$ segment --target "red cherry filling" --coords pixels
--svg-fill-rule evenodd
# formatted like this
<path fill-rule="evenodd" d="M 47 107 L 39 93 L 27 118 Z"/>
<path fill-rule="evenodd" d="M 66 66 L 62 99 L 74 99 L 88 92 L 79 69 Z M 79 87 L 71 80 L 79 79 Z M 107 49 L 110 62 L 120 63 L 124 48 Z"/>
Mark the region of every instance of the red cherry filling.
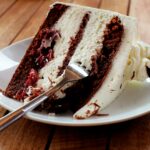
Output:
<path fill-rule="evenodd" d="M 53 50 L 55 43 L 58 38 L 60 38 L 60 34 L 58 30 L 52 29 L 48 29 L 47 28 L 43 29 L 40 33 L 41 38 L 42 38 L 40 47 L 37 50 L 37 55 L 35 60 L 35 64 L 37 69 L 41 69 L 43 67 L 50 61 L 54 58 L 54 54 Z"/>
<path fill-rule="evenodd" d="M 46 58 L 47 57 L 49 61 L 53 59 L 54 57 L 54 52 L 52 50 L 47 54 Z"/>
<path fill-rule="evenodd" d="M 25 82 L 25 86 L 27 87 L 31 85 L 33 86 L 37 81 L 39 77 L 38 78 L 38 74 L 36 70 L 35 69 L 31 69 L 27 78 Z"/>
<path fill-rule="evenodd" d="M 59 37 L 60 39 L 60 34 L 58 30 L 46 28 L 43 28 L 39 33 L 39 37 L 37 38 L 35 38 L 35 40 L 33 44 L 36 45 L 33 47 L 37 47 L 36 49 L 32 49 L 29 54 L 32 56 L 35 61 L 34 67 L 31 69 L 28 75 L 24 84 L 24 87 L 20 90 L 18 91 L 16 95 L 16 99 L 22 99 L 22 100 L 28 96 L 27 94 L 27 90 L 29 86 L 34 86 L 38 80 L 39 76 L 38 75 L 39 68 L 40 69 L 43 67 L 50 61 L 54 58 L 54 53 L 53 49 L 56 41 Z M 41 90 L 33 90 L 31 95 L 31 99 L 37 96 L 41 93 Z M 38 40 L 41 39 L 40 41 Z"/>
<path fill-rule="evenodd" d="M 15 99 L 22 100 L 26 97 L 29 96 L 28 94 L 27 96 L 27 88 L 23 88 L 19 90 L 16 95 Z M 33 88 L 32 91 L 31 95 L 30 95 L 29 100 L 30 100 L 40 95 L 42 91 L 42 88 Z"/>
<path fill-rule="evenodd" d="M 47 63 L 53 59 L 54 57 L 54 53 L 52 49 L 47 53 L 49 54 L 45 55 L 40 54 L 40 56 L 35 60 L 36 64 L 36 67 L 41 68 L 45 66 L 46 64 Z"/>
<path fill-rule="evenodd" d="M 22 100 L 27 94 L 26 93 L 26 89 L 24 88 L 22 89 L 20 89 L 16 94 L 15 99 L 20 100 Z"/>

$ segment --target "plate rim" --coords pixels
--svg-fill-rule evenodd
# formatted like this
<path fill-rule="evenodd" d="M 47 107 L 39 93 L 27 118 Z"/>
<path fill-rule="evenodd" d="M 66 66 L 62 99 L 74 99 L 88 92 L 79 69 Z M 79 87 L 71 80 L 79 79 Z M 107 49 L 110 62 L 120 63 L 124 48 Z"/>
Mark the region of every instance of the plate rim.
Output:
<path fill-rule="evenodd" d="M 99 122 L 98 119 L 94 122 L 90 120 L 86 119 L 84 119 L 88 121 L 83 121 L 83 123 L 80 119 L 79 121 L 75 119 L 72 120 L 76 120 L 71 122 L 63 121 L 63 123 L 60 119 L 60 121 L 53 121 L 49 119 L 48 120 L 38 117 L 40 114 L 40 113 L 31 112 L 27 113 L 24 117 L 29 119 L 32 120 L 47 124 L 55 125 L 66 126 L 77 126 L 75 127 L 84 126 L 92 126 L 105 125 L 117 123 L 126 121 L 137 118 L 138 117 L 140 117 L 149 113 L 150 113 L 150 109 L 146 108 L 148 109 L 143 109 L 142 113 L 141 111 L 138 112 L 137 110 L 133 110 L 132 112 L 136 112 L 137 113 L 133 115 L 133 113 L 126 113 L 129 114 L 125 116 L 121 118 L 122 117 L 118 117 L 118 119 L 111 119 L 116 117 L 109 117 L 112 118 L 108 121 Z M 11 46 L 13 46 L 17 44 L 19 44 L 23 42 L 29 41 L 33 39 L 33 37 L 29 37 L 29 38 L 24 39 L 16 42 L 6 47 L 1 49 L 0 53 L 3 53 L 7 48 L 11 48 Z M 0 106 L 1 106 L 10 111 L 12 111 L 15 109 L 10 107 L 6 104 L 4 104 L 0 99 Z M 21 102 L 17 102 L 20 103 L 21 105 Z M 1 92 L 0 95 L 2 95 Z M 5 96 L 4 96 L 4 97 L 8 98 Z M 118 116 L 120 115 L 115 115 Z M 48 114 L 47 116 L 49 116 Z M 120 116 L 122 116 L 121 114 Z"/>
<path fill-rule="evenodd" d="M 109 121 L 107 121 L 99 122 L 97 118 L 97 122 L 94 122 L 90 120 L 85 119 L 83 119 L 83 123 L 82 120 L 73 119 L 74 121 L 75 122 L 53 121 L 49 119 L 47 120 L 40 117 L 41 114 L 42 116 L 42 114 L 34 112 L 28 112 L 24 117 L 34 121 L 36 121 L 47 124 L 63 126 L 72 126 L 76 127 L 89 126 L 96 126 L 112 124 L 128 121 L 142 116 L 147 114 L 150 113 L 150 109 L 148 109 L 148 106 L 150 106 L 149 104 L 147 107 L 147 109 L 143 109 L 144 111 L 141 113 L 140 111 L 134 110 L 133 109 L 132 113 L 126 113 L 129 114 L 123 117 L 122 118 L 121 116 L 124 116 L 121 113 L 121 115 L 117 115 L 114 117 L 110 117 Z M 16 108 L 12 108 L 8 105 L 4 103 L 0 100 L 0 106 L 1 106 L 10 111 L 14 111 L 15 109 Z M 24 104 L 22 103 L 17 101 L 6 97 L 6 99 L 8 99 L 12 101 L 14 101 L 20 105 L 20 104 Z M 5 97 L 2 93 L 0 93 L 0 98 L 1 96 Z M 132 115 L 134 114 L 135 111 L 136 113 L 136 115 Z M 119 119 L 114 119 L 112 118 L 117 118 L 117 116 L 118 118 Z M 46 115 L 47 116 L 51 117 L 52 116 Z M 84 120 L 88 121 L 86 122 L 84 122 Z M 139 108 L 141 109 L 143 108 Z M 120 116 L 120 117 L 118 117 L 118 116 Z"/>

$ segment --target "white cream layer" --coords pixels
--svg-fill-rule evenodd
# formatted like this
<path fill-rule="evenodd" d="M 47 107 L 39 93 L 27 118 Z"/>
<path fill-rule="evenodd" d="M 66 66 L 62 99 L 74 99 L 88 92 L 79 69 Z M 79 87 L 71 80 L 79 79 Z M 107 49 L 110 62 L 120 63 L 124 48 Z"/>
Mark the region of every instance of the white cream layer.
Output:
<path fill-rule="evenodd" d="M 132 80 L 143 81 L 149 79 L 149 77 L 146 70 L 146 66 L 150 68 L 150 45 L 145 43 L 141 41 L 137 41 L 132 45 L 128 59 L 125 67 L 123 74 L 123 75 L 121 78 L 118 72 L 122 65 L 120 67 L 121 59 L 124 60 L 126 60 L 122 57 L 121 57 L 118 55 L 120 58 L 120 62 L 114 61 L 115 64 L 114 65 L 111 71 L 111 72 L 104 83 L 101 89 L 99 89 L 95 95 L 93 97 L 91 101 L 75 114 L 74 117 L 82 118 L 86 118 L 91 116 L 97 110 L 98 113 L 100 113 L 100 111 L 111 103 L 120 93 L 124 87 L 126 83 Z M 95 106 L 98 106 L 94 104 L 99 104 L 100 108 Z M 121 87 L 120 89 L 119 83 L 122 83 Z M 114 70 L 113 72 L 113 68 L 117 71 L 115 72 Z M 114 77 L 113 79 L 111 75 L 115 76 Z M 115 66 L 117 69 L 114 68 Z M 133 76 L 134 73 L 134 78 Z M 99 101 L 97 100 L 100 99 Z"/>
<path fill-rule="evenodd" d="M 86 118 L 92 115 L 97 111 L 98 112 L 109 104 L 119 95 L 122 90 L 124 86 L 124 74 L 131 48 L 133 43 L 135 43 L 137 39 L 137 28 L 135 19 L 122 15 L 111 12 L 107 12 L 105 16 L 105 17 L 110 16 L 116 15 L 119 16 L 120 19 L 124 26 L 124 36 L 122 39 L 121 45 L 120 46 L 119 51 L 114 59 L 111 69 L 105 80 L 100 88 L 91 99 L 88 103 L 75 113 L 74 116 L 76 118 Z M 94 107 L 95 105 L 100 107 Z M 93 104 L 93 108 L 92 106 Z"/>
<path fill-rule="evenodd" d="M 106 29 L 106 25 L 110 22 L 113 17 L 113 15 L 108 15 L 107 13 L 99 11 L 95 11 L 87 10 L 90 11 L 90 18 L 89 22 L 88 22 L 81 41 L 78 45 L 74 54 L 70 62 L 71 63 L 78 63 L 78 61 L 81 65 L 79 66 L 83 66 L 87 71 L 92 69 L 92 65 L 91 67 L 92 62 L 91 57 L 95 55 L 97 55 L 98 52 L 100 52 L 103 46 L 102 44 L 103 40 L 104 30 Z M 85 8 L 81 8 L 81 10 L 83 9 Z"/>
<path fill-rule="evenodd" d="M 39 72 L 39 77 L 42 79 L 39 79 L 37 83 L 37 87 L 42 87 L 44 91 L 54 86 L 61 80 L 63 76 L 60 76 L 58 79 L 57 75 L 59 71 L 59 67 L 61 67 L 66 56 L 70 45 L 71 37 L 74 38 L 79 29 L 80 23 L 82 22 L 83 16 L 84 16 L 86 12 L 85 10 L 81 10 L 78 8 L 73 7 L 69 7 L 63 15 L 54 26 L 53 28 L 60 31 L 61 36 L 62 37 L 58 39 L 54 47 L 54 59 L 47 63 Z"/>
<path fill-rule="evenodd" d="M 54 49 L 54 53 L 55 59 L 51 61 L 43 68 L 39 71 L 40 77 L 45 78 L 39 80 L 37 84 L 38 87 L 42 87 L 45 90 L 57 84 L 61 79 L 56 77 L 59 70 L 58 67 L 62 65 L 64 59 L 67 53 L 69 45 L 70 37 L 74 37 L 78 29 L 84 15 L 88 11 L 90 11 L 90 19 L 86 27 L 83 37 L 76 50 L 72 58 L 70 63 L 75 62 L 80 62 L 82 67 L 84 65 L 87 70 L 91 70 L 91 56 L 96 54 L 97 52 L 101 50 L 102 46 L 103 36 L 103 32 L 107 24 L 114 16 L 118 16 L 121 20 L 124 26 L 124 31 L 125 33 L 121 44 L 120 49 L 114 60 L 112 67 L 109 73 L 101 87 L 86 105 L 74 114 L 74 118 L 85 118 L 91 116 L 95 111 L 99 111 L 103 108 L 109 104 L 118 96 L 121 91 L 123 87 L 124 83 L 124 74 L 132 44 L 136 42 L 137 32 L 136 22 L 134 18 L 125 16 L 114 12 L 103 10 L 87 7 L 77 6 L 79 5 L 66 4 L 71 6 L 63 15 L 60 19 L 56 24 L 54 28 L 61 31 L 61 38 L 56 43 Z M 51 79 L 52 83 L 48 80 Z M 59 97 L 62 97 L 61 93 Z M 87 112 L 91 112 L 88 115 Z M 122 83 L 122 88 L 120 87 Z"/>

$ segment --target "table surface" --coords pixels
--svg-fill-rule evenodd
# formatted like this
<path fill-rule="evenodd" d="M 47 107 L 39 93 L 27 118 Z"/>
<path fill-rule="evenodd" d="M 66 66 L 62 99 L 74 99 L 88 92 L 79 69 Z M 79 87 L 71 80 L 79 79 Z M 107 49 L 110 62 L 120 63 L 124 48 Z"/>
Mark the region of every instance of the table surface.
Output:
<path fill-rule="evenodd" d="M 140 118 L 126 122 L 112 125 L 92 127 L 63 127 L 48 125 L 28 120 L 23 118 L 12 125 L 4 131 L 0 132 L 0 150 L 71 150 L 78 150 L 82 149 L 97 150 L 150 150 L 150 114 L 149 114 Z M 48 11 L 48 5 L 54 2 L 54 0 L 0 0 L 0 49 L 12 43 L 17 41 L 34 35 L 37 31 L 40 25 L 44 19 L 47 11 Z M 136 16 L 138 20 L 139 24 L 139 30 L 141 38 L 143 41 L 150 43 L 150 31 L 149 27 L 150 23 L 150 0 L 63 0 L 63 2 L 77 3 L 82 5 L 86 5 L 94 7 L 107 9 L 112 10 L 128 15 Z M 8 113 L 6 110 L 0 107 L 0 117 Z"/>

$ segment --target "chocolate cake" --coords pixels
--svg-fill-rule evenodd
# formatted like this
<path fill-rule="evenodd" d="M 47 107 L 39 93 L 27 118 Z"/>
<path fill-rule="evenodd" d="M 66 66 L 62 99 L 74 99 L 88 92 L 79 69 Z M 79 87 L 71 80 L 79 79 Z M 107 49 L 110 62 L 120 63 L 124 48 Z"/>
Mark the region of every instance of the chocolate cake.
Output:
<path fill-rule="evenodd" d="M 114 12 L 75 5 L 62 3 L 57 2 L 50 6 L 50 10 L 44 22 L 41 26 L 38 32 L 33 39 L 32 43 L 31 43 L 10 82 L 4 94 L 20 101 L 29 101 L 43 92 L 53 87 L 61 81 L 65 69 L 69 63 L 77 63 L 89 72 L 89 77 L 86 78 L 73 84 L 71 83 L 67 84 L 46 101 L 38 108 L 50 112 L 60 113 L 69 110 L 75 111 L 74 118 L 86 118 L 98 112 L 109 102 L 117 96 L 122 89 L 124 76 L 123 73 L 125 69 L 132 44 L 136 38 L 136 23 L 134 18 L 128 17 L 115 12 Z"/>

